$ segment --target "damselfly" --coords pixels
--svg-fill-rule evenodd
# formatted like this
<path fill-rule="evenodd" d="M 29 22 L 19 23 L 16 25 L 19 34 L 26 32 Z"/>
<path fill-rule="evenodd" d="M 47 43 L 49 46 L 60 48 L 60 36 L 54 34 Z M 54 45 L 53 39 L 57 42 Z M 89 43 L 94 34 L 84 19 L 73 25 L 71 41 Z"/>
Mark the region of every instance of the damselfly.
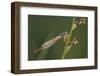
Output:
<path fill-rule="evenodd" d="M 60 40 L 66 38 L 64 37 L 68 37 L 68 33 L 67 32 L 63 32 L 65 33 L 62 33 L 54 38 L 48 41 L 43 44 L 42 44 L 41 48 L 35 50 L 34 53 L 38 53 L 37 52 L 50 47 Z"/>

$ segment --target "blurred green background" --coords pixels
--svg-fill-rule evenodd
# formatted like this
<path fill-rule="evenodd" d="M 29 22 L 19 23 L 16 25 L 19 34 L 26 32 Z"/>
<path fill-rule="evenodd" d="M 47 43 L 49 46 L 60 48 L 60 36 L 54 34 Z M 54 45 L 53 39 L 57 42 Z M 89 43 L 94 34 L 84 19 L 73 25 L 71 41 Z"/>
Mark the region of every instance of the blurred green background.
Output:
<path fill-rule="evenodd" d="M 33 51 L 34 51 L 39 48 L 40 48 L 42 44 L 51 39 L 59 35 L 59 34 L 67 31 L 69 34 L 70 30 L 70 27 L 71 29 L 73 17 L 63 16 L 52 16 L 36 15 L 28 15 L 28 60 L 48 60 L 57 59 L 61 59 L 62 55 L 64 51 L 64 47 L 65 45 L 63 40 L 61 40 L 48 49 L 42 50 L 39 52 L 35 54 Z M 71 48 L 68 54 L 66 54 L 65 59 L 72 59 L 87 58 L 88 56 L 88 25 L 87 21 L 88 23 L 88 18 L 86 18 L 86 24 L 84 25 L 82 25 L 76 29 L 75 30 L 72 35 L 74 37 L 79 40 L 79 44 L 74 46 L 74 47 Z M 77 20 L 81 17 L 75 17 L 76 21 Z"/>

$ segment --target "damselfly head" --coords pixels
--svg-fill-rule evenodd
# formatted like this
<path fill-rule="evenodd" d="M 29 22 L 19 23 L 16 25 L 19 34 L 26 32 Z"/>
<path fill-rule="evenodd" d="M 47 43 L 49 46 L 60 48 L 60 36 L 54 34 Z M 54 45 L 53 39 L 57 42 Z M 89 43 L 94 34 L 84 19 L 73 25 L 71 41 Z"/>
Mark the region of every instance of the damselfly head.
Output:
<path fill-rule="evenodd" d="M 62 35 L 62 36 L 67 34 L 69 33 L 66 32 L 59 34 Z"/>
<path fill-rule="evenodd" d="M 60 34 L 62 38 L 63 37 L 64 38 L 68 36 L 68 34 L 69 33 L 65 32 Z"/>

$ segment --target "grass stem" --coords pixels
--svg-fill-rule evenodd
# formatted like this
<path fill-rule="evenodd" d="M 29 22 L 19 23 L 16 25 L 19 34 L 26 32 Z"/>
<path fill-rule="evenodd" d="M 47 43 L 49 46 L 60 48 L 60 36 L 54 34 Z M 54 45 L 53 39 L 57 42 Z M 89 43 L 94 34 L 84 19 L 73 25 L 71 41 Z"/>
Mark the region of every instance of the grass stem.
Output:
<path fill-rule="evenodd" d="M 74 17 L 73 20 L 71 28 L 68 39 L 67 44 L 65 41 L 66 44 L 64 48 L 64 53 L 63 51 L 62 59 L 64 59 L 66 54 L 68 53 L 71 47 L 69 46 L 71 45 L 68 45 L 70 41 L 71 36 L 73 32 L 73 28 L 75 19 Z"/>

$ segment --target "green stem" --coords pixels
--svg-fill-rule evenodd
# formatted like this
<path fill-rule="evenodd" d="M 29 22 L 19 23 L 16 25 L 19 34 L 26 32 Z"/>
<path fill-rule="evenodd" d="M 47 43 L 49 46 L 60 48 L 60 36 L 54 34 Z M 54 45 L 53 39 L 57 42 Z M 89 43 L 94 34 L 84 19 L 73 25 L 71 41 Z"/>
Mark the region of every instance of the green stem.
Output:
<path fill-rule="evenodd" d="M 70 38 L 71 36 L 73 31 L 73 27 L 75 20 L 75 18 L 73 18 L 73 20 L 71 28 L 69 35 Z"/>
<path fill-rule="evenodd" d="M 71 48 L 66 46 L 64 49 L 64 54 L 63 52 L 62 59 L 66 58 L 65 57 L 66 53 L 68 53 L 70 49 Z"/>
<path fill-rule="evenodd" d="M 68 53 L 71 47 L 66 44 L 64 48 L 64 53 L 63 51 L 62 59 L 64 59 L 66 54 L 67 53 Z M 73 20 L 71 28 L 68 39 L 68 42 L 66 43 L 69 43 L 71 35 L 72 35 L 74 22 L 75 20 L 75 18 L 73 18 Z"/>

